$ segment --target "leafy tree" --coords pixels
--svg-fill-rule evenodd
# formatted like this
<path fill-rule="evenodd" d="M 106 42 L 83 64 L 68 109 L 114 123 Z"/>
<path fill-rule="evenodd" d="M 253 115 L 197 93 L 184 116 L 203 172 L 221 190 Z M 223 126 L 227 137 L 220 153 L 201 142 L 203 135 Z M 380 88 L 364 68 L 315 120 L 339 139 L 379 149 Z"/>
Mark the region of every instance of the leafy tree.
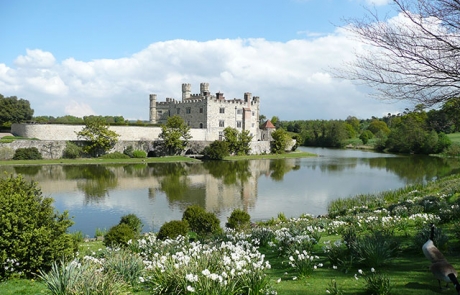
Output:
<path fill-rule="evenodd" d="M 234 128 L 228 127 L 224 129 L 224 141 L 227 143 L 229 152 L 231 154 L 242 155 L 248 155 L 251 149 L 250 146 L 251 139 L 252 141 L 253 136 L 251 136 L 249 130 L 244 130 L 241 132 Z"/>
<path fill-rule="evenodd" d="M 188 143 L 192 136 L 190 134 L 190 127 L 186 125 L 183 119 L 179 116 L 175 115 L 176 116 L 168 117 L 166 124 L 161 126 L 162 131 L 159 136 L 164 142 L 166 149 L 167 147 L 169 155 L 176 155 L 181 153 L 186 147 Z"/>
<path fill-rule="evenodd" d="M 28 120 L 31 120 L 33 116 L 34 111 L 35 110 L 31 109 L 29 101 L 24 99 L 18 99 L 16 96 L 6 97 L 0 94 L 0 125 L 3 125 L 5 123 L 17 123 Z"/>
<path fill-rule="evenodd" d="M 239 133 L 237 129 L 231 127 L 227 127 L 223 130 L 224 136 L 224 140 L 227 144 L 229 153 L 232 154 L 237 154 L 239 149 L 238 136 Z"/>
<path fill-rule="evenodd" d="M 228 144 L 226 141 L 222 141 L 216 140 L 204 149 L 203 154 L 206 158 L 213 160 L 221 160 L 225 157 L 229 155 L 229 151 Z"/>
<path fill-rule="evenodd" d="M 63 158 L 70 159 L 74 159 L 80 157 L 83 152 L 81 147 L 72 142 L 67 141 L 66 144 L 66 146 L 63 152 Z"/>
<path fill-rule="evenodd" d="M 381 131 L 382 132 L 388 135 L 390 132 L 390 130 L 385 122 L 377 119 L 373 119 L 370 123 L 367 129 L 367 130 L 371 131 L 374 135 Z"/>
<path fill-rule="evenodd" d="M 272 153 L 280 154 L 285 153 L 286 148 L 288 143 L 290 139 L 290 137 L 287 133 L 283 128 L 280 128 L 276 130 L 271 133 L 273 140 L 271 150 L 272 148 Z"/>
<path fill-rule="evenodd" d="M 54 260 L 71 258 L 76 249 L 71 235 L 66 232 L 73 223 L 65 210 L 62 214 L 55 211 L 52 198 L 43 197 L 41 190 L 36 183 L 26 181 L 20 176 L 11 176 L 0 180 L 0 233 L 0 279 L 12 276 L 11 267 L 15 268 L 14 273 L 22 273 L 27 276 L 31 275 L 39 269 L 49 270 Z"/>
<path fill-rule="evenodd" d="M 449 101 L 460 96 L 460 90 L 458 86 L 460 79 L 460 67 L 456 66 L 460 49 L 458 35 L 460 31 L 460 5 L 458 0 L 393 0 L 394 6 L 399 17 L 390 21 L 383 19 L 371 10 L 365 18 L 347 20 L 349 25 L 344 28 L 349 30 L 362 42 L 368 45 L 368 49 L 358 54 L 354 62 L 339 70 L 338 76 L 354 80 L 359 80 L 375 88 L 377 96 L 383 99 L 406 100 L 422 103 L 429 106 Z"/>
<path fill-rule="evenodd" d="M 359 138 L 362 140 L 363 144 L 367 144 L 369 140 L 373 138 L 374 134 L 370 131 L 368 130 L 366 130 L 362 132 Z"/>
<path fill-rule="evenodd" d="M 119 135 L 115 131 L 110 130 L 103 117 L 99 116 L 85 116 L 84 121 L 86 126 L 79 132 L 77 134 L 78 138 L 82 138 L 90 142 L 83 148 L 84 152 L 95 156 L 99 156 L 104 153 L 111 149 L 117 143 Z"/>
<path fill-rule="evenodd" d="M 460 98 L 454 98 L 442 105 L 442 110 L 445 114 L 446 116 L 453 124 L 454 125 L 453 132 L 459 132 L 460 130 Z"/>

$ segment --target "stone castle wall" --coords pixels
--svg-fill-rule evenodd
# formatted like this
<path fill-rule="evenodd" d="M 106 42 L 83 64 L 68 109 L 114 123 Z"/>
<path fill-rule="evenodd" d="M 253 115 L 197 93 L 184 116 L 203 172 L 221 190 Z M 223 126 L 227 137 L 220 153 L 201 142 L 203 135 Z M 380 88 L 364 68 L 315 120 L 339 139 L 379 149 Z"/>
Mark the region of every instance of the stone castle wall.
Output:
<path fill-rule="evenodd" d="M 6 159 L 12 159 L 15 149 L 20 148 L 36 147 L 45 159 L 54 159 L 61 158 L 66 145 L 66 141 L 79 142 L 76 133 L 80 131 L 85 126 L 81 125 L 26 124 L 13 124 L 11 130 L 12 135 L 28 138 L 35 138 L 39 140 L 16 140 L 11 143 L 0 143 L 0 156 Z M 125 148 L 131 145 L 135 149 L 147 151 L 147 153 L 155 150 L 155 146 L 159 141 L 160 127 L 122 126 L 110 126 L 110 129 L 116 132 L 120 135 L 118 142 L 110 152 L 118 151 L 123 152 Z M 189 152 L 195 154 L 200 152 L 213 141 L 218 139 L 218 135 L 205 129 L 190 129 L 192 137 L 189 143 L 188 148 Z M 251 144 L 251 154 L 261 154 L 270 152 L 270 142 L 266 141 L 253 141 Z"/>

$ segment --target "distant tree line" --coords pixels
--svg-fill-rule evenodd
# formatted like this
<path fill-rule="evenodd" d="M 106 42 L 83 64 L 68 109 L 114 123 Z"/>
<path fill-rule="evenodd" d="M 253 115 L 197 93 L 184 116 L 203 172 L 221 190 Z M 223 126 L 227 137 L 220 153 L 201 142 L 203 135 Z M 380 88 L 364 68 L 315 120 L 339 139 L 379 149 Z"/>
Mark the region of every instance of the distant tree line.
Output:
<path fill-rule="evenodd" d="M 277 122 L 277 126 L 297 135 L 297 138 L 302 146 L 335 147 L 340 148 L 351 142 L 352 139 L 359 139 L 364 144 L 371 142 L 377 150 L 387 150 L 393 152 L 424 154 L 440 153 L 452 144 L 446 134 L 460 132 L 460 98 L 448 101 L 440 108 L 427 111 L 423 105 L 418 105 L 412 110 L 407 109 L 401 114 L 389 114 L 381 118 L 374 117 L 362 120 L 350 115 L 346 120 L 305 120 L 283 121 Z"/>

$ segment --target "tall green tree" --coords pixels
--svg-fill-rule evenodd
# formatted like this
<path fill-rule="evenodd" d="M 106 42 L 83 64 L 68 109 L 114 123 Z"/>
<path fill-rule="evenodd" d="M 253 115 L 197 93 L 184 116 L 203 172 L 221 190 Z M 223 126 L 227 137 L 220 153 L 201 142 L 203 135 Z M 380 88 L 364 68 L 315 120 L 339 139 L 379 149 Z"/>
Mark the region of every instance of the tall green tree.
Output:
<path fill-rule="evenodd" d="M 230 154 L 241 155 L 248 155 L 251 149 L 250 146 L 250 142 L 251 142 L 253 137 L 248 130 L 244 130 L 240 133 L 237 129 L 230 127 L 224 128 L 224 141 L 227 143 L 229 152 Z"/>
<path fill-rule="evenodd" d="M 33 116 L 34 111 L 35 110 L 31 109 L 29 101 L 24 99 L 18 99 L 16 96 L 6 97 L 0 94 L 0 125 L 7 123 L 11 124 L 12 123 L 17 123 L 28 120 L 31 120 Z"/>
<path fill-rule="evenodd" d="M 166 124 L 161 126 L 162 131 L 159 136 L 164 142 L 165 146 L 168 151 L 168 154 L 172 155 L 176 155 L 181 153 L 186 147 L 189 141 L 192 137 L 190 133 L 190 127 L 186 125 L 183 119 L 179 116 L 175 115 L 176 116 L 168 117 Z"/>
<path fill-rule="evenodd" d="M 272 148 L 272 153 L 280 154 L 285 153 L 286 148 L 288 143 L 291 138 L 283 128 L 279 128 L 271 133 L 273 140 L 271 150 Z"/>
<path fill-rule="evenodd" d="M 98 116 L 84 116 L 85 127 L 81 131 L 77 133 L 78 139 L 83 139 L 88 141 L 88 144 L 83 147 L 84 152 L 94 156 L 99 156 L 105 153 L 109 150 L 114 147 L 118 140 L 119 135 L 115 131 L 109 130 L 109 126 L 106 122 L 105 118 Z"/>

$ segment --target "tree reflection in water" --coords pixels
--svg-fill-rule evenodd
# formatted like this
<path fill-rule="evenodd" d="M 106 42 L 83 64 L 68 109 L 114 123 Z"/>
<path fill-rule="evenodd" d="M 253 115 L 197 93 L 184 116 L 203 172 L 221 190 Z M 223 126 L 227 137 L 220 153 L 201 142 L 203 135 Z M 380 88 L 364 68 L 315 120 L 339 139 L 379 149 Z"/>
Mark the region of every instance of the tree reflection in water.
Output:
<path fill-rule="evenodd" d="M 117 177 L 113 171 L 112 172 L 109 166 L 101 165 L 79 165 L 77 166 L 70 165 L 62 167 L 65 173 L 66 179 L 77 180 L 77 188 L 85 193 L 86 202 L 95 201 L 108 195 L 110 189 L 113 189 L 117 187 Z"/>

